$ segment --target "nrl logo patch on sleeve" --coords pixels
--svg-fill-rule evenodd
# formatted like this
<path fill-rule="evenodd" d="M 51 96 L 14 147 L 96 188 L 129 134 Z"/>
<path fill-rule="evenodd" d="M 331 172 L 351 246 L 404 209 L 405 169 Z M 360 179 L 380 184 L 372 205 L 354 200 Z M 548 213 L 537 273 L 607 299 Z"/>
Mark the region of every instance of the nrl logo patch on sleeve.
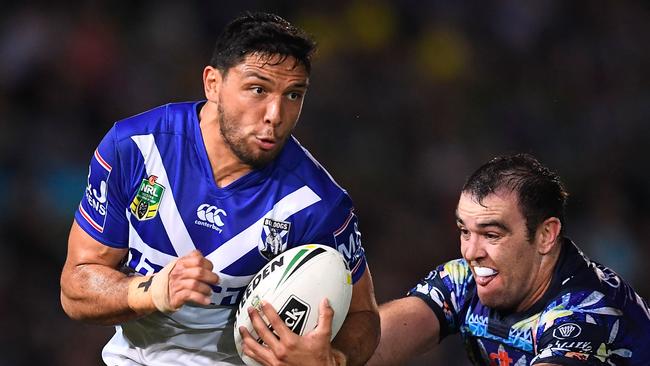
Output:
<path fill-rule="evenodd" d="M 156 215 L 163 195 L 165 190 L 165 187 L 155 181 L 159 178 L 155 175 L 151 175 L 147 178 L 143 179 L 137 192 L 130 206 L 130 210 L 136 217 L 139 221 L 153 219 Z"/>

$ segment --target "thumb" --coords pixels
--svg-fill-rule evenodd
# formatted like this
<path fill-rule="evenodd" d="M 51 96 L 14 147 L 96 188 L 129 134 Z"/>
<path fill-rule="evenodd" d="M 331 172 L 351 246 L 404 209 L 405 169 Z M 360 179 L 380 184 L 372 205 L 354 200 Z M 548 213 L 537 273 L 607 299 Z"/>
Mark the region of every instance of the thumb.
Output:
<path fill-rule="evenodd" d="M 316 330 L 320 333 L 326 334 L 331 340 L 332 328 L 332 322 L 334 314 L 334 310 L 331 306 L 328 299 L 324 298 L 319 305 L 319 313 L 318 324 Z"/>
<path fill-rule="evenodd" d="M 198 249 L 195 249 L 186 255 L 189 257 L 203 257 L 203 255 Z"/>

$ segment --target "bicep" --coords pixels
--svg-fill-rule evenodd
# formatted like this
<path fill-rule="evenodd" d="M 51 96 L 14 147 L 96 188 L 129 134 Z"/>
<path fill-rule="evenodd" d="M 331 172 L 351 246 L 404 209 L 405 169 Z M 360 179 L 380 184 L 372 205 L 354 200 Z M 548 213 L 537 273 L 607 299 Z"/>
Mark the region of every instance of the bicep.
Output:
<path fill-rule="evenodd" d="M 93 238 L 88 234 L 74 221 L 71 228 L 68 241 L 68 248 L 66 261 L 65 265 L 68 269 L 89 264 L 96 264 L 106 266 L 112 268 L 116 268 L 127 253 L 127 249 L 119 248 L 114 248 L 103 244 Z"/>
<path fill-rule="evenodd" d="M 72 318 L 102 324 L 113 325 L 132 318 L 138 315 L 129 308 L 127 300 L 128 277 L 116 269 L 128 250 L 109 247 L 97 241 L 91 237 L 75 222 L 72 226 L 69 237 L 67 258 L 61 276 L 61 303 L 65 312 Z"/>
<path fill-rule="evenodd" d="M 127 253 L 127 249 L 112 248 L 97 241 L 88 234 L 78 225 L 74 220 L 69 234 L 67 255 L 61 276 L 61 285 L 62 295 L 66 296 L 75 297 L 79 296 L 78 291 L 85 286 L 84 281 L 89 275 L 83 271 L 88 267 L 92 267 L 96 265 L 112 269 L 116 269 L 121 261 Z"/>
<path fill-rule="evenodd" d="M 351 301 L 348 313 L 363 311 L 370 311 L 376 313 L 378 312 L 378 308 L 374 294 L 374 288 L 370 272 L 367 266 L 366 267 L 364 273 L 353 286 L 353 289 Z"/>
<path fill-rule="evenodd" d="M 352 365 L 363 364 L 370 358 L 379 341 L 380 331 L 378 308 L 375 300 L 372 280 L 369 269 L 366 267 L 363 273 L 353 286 L 351 302 L 345 320 L 333 341 L 333 346 L 347 355 L 348 359 L 348 364 Z"/>
<path fill-rule="evenodd" d="M 438 344 L 440 324 L 436 315 L 422 299 L 413 296 L 403 298 L 384 304 L 380 307 L 381 334 L 380 343 L 368 365 L 397 365 L 406 363 L 409 358 L 425 352 L 433 348 Z"/>

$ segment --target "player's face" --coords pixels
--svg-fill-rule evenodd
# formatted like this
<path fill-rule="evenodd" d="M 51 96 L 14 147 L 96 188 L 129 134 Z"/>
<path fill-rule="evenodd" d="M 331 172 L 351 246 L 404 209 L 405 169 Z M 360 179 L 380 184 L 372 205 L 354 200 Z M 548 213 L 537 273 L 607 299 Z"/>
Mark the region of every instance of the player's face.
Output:
<path fill-rule="evenodd" d="M 231 150 L 240 161 L 254 167 L 259 167 L 268 163 L 278 155 L 290 135 L 298 120 L 307 88 L 308 76 L 304 66 L 297 63 L 294 58 L 288 57 L 280 62 L 280 56 L 262 57 L 254 54 L 246 57 L 243 62 L 229 69 L 220 86 L 218 109 L 221 135 Z"/>
<path fill-rule="evenodd" d="M 540 287 L 540 279 L 538 275 L 542 256 L 538 254 L 535 243 L 531 243 L 527 238 L 526 221 L 519 208 L 516 194 L 511 192 L 487 195 L 482 201 L 482 205 L 475 201 L 471 195 L 463 193 L 460 198 L 457 209 L 457 223 L 460 233 L 461 251 L 463 256 L 471 266 L 479 298 L 484 305 L 495 309 L 520 311 L 531 305 L 531 299 L 535 298 Z"/>

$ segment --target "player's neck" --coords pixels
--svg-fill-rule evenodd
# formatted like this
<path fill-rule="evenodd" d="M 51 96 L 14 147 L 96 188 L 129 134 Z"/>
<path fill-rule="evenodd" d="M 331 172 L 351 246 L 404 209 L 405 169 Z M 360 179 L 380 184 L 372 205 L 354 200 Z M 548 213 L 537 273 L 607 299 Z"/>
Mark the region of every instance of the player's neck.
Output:
<path fill-rule="evenodd" d="M 252 170 L 251 166 L 242 162 L 232 151 L 225 142 L 220 132 L 216 111 L 211 110 L 213 106 L 208 102 L 202 108 L 199 115 L 201 132 L 203 139 L 207 155 L 212 171 L 215 182 L 218 187 L 225 187 L 246 174 Z"/>
<path fill-rule="evenodd" d="M 537 303 L 542 298 L 549 288 L 552 282 L 554 270 L 559 260 L 560 251 L 558 247 L 557 249 L 547 255 L 543 256 L 537 271 L 537 275 L 534 280 L 531 293 L 516 307 L 516 312 L 522 312 L 527 310 Z"/>

